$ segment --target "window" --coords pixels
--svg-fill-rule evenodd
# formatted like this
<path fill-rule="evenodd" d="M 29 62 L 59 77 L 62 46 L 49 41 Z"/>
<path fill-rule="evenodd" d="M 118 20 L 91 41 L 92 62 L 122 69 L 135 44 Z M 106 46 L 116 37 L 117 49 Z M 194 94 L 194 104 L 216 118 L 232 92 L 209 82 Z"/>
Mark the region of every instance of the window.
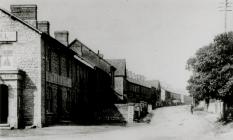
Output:
<path fill-rule="evenodd" d="M 0 68 L 1 66 L 1 55 L 0 57 Z"/>
<path fill-rule="evenodd" d="M 63 105 L 62 98 L 62 91 L 59 87 L 57 90 L 57 114 L 60 115 L 62 114 L 62 103 Z"/>
<path fill-rule="evenodd" d="M 68 89 L 67 91 L 67 95 L 66 104 L 67 111 L 70 111 L 71 107 L 71 93 Z"/>
<path fill-rule="evenodd" d="M 52 52 L 50 48 L 48 50 L 48 69 L 51 73 L 52 69 L 52 65 L 51 67 L 52 61 L 51 63 L 52 59 Z"/>
<path fill-rule="evenodd" d="M 77 79 L 77 64 L 75 64 L 74 67 L 74 75 L 73 76 L 76 81 Z"/>
<path fill-rule="evenodd" d="M 69 75 L 70 73 L 70 62 L 68 58 L 66 60 L 66 67 L 67 77 L 71 76 Z"/>
<path fill-rule="evenodd" d="M 87 69 L 86 71 L 86 86 L 88 86 L 89 78 L 89 73 Z"/>
<path fill-rule="evenodd" d="M 86 71 L 87 70 L 83 69 L 83 81 L 85 85 L 86 77 Z"/>
<path fill-rule="evenodd" d="M 61 74 L 61 55 L 58 55 L 58 72 L 60 76 Z"/>
<path fill-rule="evenodd" d="M 79 68 L 80 74 L 80 79 L 79 79 L 81 83 L 83 79 L 83 71 L 82 67 Z"/>
<path fill-rule="evenodd" d="M 111 86 L 113 89 L 115 85 L 114 72 L 115 71 L 111 71 Z"/>
<path fill-rule="evenodd" d="M 76 75 L 77 77 L 76 76 L 77 80 L 78 84 L 79 83 L 80 75 L 79 70 L 80 72 L 79 67 L 79 65 L 77 65 Z"/>
<path fill-rule="evenodd" d="M 46 106 L 46 112 L 49 113 L 53 112 L 53 97 L 52 88 L 50 87 L 48 87 L 48 89 L 46 93 L 46 104 L 45 102 Z"/>

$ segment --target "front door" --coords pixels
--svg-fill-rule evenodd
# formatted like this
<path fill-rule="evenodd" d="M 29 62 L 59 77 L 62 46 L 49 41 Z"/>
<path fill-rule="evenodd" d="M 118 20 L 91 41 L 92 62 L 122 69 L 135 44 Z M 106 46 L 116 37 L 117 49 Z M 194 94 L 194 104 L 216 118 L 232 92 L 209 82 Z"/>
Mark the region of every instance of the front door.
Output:
<path fill-rule="evenodd" d="M 5 84 L 0 84 L 0 124 L 2 124 L 7 123 L 8 113 L 8 86 L 4 85 Z"/>

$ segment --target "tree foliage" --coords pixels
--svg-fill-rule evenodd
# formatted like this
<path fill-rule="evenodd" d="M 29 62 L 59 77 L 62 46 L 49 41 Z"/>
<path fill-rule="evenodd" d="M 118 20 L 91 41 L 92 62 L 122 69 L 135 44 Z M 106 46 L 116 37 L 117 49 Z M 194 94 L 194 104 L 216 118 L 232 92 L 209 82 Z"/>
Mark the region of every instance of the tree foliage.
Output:
<path fill-rule="evenodd" d="M 228 33 L 220 34 L 214 38 L 213 42 L 206 46 L 201 48 L 196 52 L 195 56 L 188 59 L 187 64 L 187 69 L 192 71 L 192 75 L 188 81 L 187 89 L 190 93 L 196 100 L 211 99 L 219 99 L 229 103 L 233 100 L 233 31 Z"/>

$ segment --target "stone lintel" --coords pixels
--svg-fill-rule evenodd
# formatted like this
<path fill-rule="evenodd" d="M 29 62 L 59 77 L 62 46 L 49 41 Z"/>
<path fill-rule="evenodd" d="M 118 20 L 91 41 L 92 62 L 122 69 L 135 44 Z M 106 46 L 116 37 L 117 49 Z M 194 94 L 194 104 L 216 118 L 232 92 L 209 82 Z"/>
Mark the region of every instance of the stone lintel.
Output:
<path fill-rule="evenodd" d="M 24 75 L 26 74 L 21 70 L 17 70 L 19 69 L 15 70 L 0 70 L 0 76 L 1 80 L 22 80 Z"/>

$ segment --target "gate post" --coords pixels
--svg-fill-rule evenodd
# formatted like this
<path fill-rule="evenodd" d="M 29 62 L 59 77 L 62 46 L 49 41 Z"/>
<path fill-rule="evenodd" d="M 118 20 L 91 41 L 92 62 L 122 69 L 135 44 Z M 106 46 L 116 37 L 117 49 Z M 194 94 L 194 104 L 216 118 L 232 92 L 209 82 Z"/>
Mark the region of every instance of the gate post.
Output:
<path fill-rule="evenodd" d="M 133 103 L 129 103 L 128 106 L 128 113 L 127 122 L 129 123 L 133 123 L 134 119 L 134 104 Z"/>

